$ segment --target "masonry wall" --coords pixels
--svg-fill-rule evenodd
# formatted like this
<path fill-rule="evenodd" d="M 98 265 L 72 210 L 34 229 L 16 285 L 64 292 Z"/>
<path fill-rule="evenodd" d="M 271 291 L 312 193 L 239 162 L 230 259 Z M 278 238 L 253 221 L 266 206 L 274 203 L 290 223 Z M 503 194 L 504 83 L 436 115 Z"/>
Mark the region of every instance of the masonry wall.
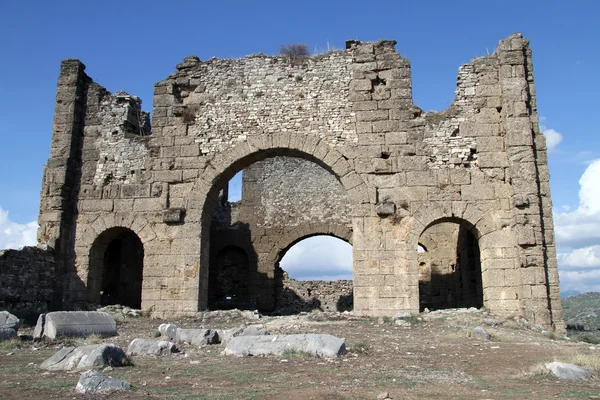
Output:
<path fill-rule="evenodd" d="M 4 250 L 0 251 L 0 300 L 0 309 L 9 311 L 21 318 L 34 321 L 40 313 L 44 313 L 57 307 L 55 300 L 55 289 L 54 284 L 56 271 L 55 266 L 54 256 L 51 252 L 34 247 L 26 247 L 20 250 Z"/>
<path fill-rule="evenodd" d="M 289 278 L 285 273 L 277 292 L 277 305 L 275 313 L 282 315 L 292 314 L 296 314 L 300 312 L 309 312 L 314 310 L 330 312 L 335 312 L 352 311 L 353 307 L 353 286 L 351 280 L 326 281 L 300 281 Z"/>
<path fill-rule="evenodd" d="M 450 220 L 471 225 L 480 246 L 484 305 L 494 312 L 523 314 L 538 324 L 561 324 L 545 143 L 538 126 L 529 42 L 517 34 L 503 40 L 494 53 L 460 67 L 454 104 L 441 113 L 425 113 L 413 104 L 409 61 L 398 54 L 391 40 L 374 43 L 348 42 L 346 50 L 292 62 L 287 58 L 256 55 L 237 60 L 185 58 L 173 74 L 155 85 L 151 135 L 144 137 L 122 110 L 137 108 L 138 100 L 108 94 L 86 77 L 81 64 L 66 60 L 60 73 L 52 155 L 46 168 L 40 219 L 40 241 L 63 243 L 58 257 L 70 279 L 65 300 L 83 299 L 89 266 L 89 250 L 102 231 L 119 225 L 139 235 L 145 249 L 142 306 L 159 314 L 188 313 L 207 307 L 212 215 L 219 201 L 219 192 L 236 172 L 273 156 L 293 156 L 316 162 L 335 175 L 347 196 L 354 260 L 354 311 L 363 315 L 394 315 L 398 310 L 419 311 L 417 247 L 420 234 L 434 222 Z M 257 265 L 265 265 L 269 255 L 256 251 Z M 271 271 L 256 271 L 274 280 Z"/>

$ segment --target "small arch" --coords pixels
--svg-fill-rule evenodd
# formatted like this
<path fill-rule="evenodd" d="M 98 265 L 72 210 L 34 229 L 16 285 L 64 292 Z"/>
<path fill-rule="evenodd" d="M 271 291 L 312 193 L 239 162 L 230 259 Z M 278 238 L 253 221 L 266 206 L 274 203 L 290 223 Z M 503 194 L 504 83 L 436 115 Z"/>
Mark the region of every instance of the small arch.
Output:
<path fill-rule="evenodd" d="M 426 251 L 418 252 L 417 258 L 419 277 L 419 298 L 421 311 L 426 308 L 431 310 L 460 307 L 483 307 L 482 271 L 479 244 L 479 234 L 473 225 L 464 220 L 450 217 L 439 219 L 430 223 L 420 234 L 418 242 Z"/>
<path fill-rule="evenodd" d="M 106 305 L 119 304 L 137 309 L 141 308 L 144 251 L 142 242 L 136 233 L 125 227 L 112 227 L 101 233 L 92 244 L 89 255 L 89 269 L 87 283 L 87 301 L 94 304 Z"/>
<path fill-rule="evenodd" d="M 300 264 L 301 268 L 290 269 L 292 265 L 284 266 L 285 270 L 280 267 L 280 263 L 284 263 L 287 257 L 303 242 L 307 240 L 315 240 L 320 237 L 334 238 L 339 244 L 344 243 L 344 247 L 351 246 L 350 241 L 332 234 L 310 234 L 293 241 L 278 253 L 276 265 L 276 314 L 296 314 L 300 312 L 316 310 L 325 311 L 348 311 L 353 309 L 353 289 L 352 276 L 346 277 L 349 271 L 343 268 L 345 264 L 344 259 L 328 259 L 327 254 L 332 254 L 331 249 L 335 243 L 328 243 L 326 250 L 320 249 L 315 252 L 305 248 L 301 253 L 296 252 L 295 264 Z M 313 270 L 305 271 L 306 275 L 300 276 L 305 267 L 313 265 Z M 346 250 L 352 249 L 338 249 L 335 254 L 344 254 Z M 323 264 L 318 265 L 318 269 L 314 268 L 314 261 Z M 351 269 L 352 263 L 351 254 L 349 262 Z"/>

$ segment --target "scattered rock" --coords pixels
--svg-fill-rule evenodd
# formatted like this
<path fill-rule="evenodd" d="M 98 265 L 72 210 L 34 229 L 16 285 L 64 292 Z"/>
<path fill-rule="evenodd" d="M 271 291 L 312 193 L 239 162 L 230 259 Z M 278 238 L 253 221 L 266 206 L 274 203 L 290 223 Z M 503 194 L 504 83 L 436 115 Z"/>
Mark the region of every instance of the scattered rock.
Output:
<path fill-rule="evenodd" d="M 218 331 L 220 339 L 222 344 L 227 344 L 233 337 L 246 336 L 260 336 L 269 335 L 269 332 L 265 329 L 263 325 L 249 325 L 251 326 L 240 327 L 226 330 Z"/>
<path fill-rule="evenodd" d="M 6 311 L 0 311 L 0 341 L 4 340 L 8 340 L 17 337 L 17 333 L 20 326 L 20 320 L 14 315 Z"/>
<path fill-rule="evenodd" d="M 120 366 L 129 365 L 130 361 L 121 348 L 113 344 L 100 344 L 96 345 L 91 345 L 76 347 L 65 347 L 43 362 L 39 368 L 52 371 L 64 371 L 94 368 L 103 368 L 107 366 Z"/>
<path fill-rule="evenodd" d="M 588 379 L 591 375 L 591 371 L 589 369 L 572 364 L 565 363 L 559 362 L 553 362 L 544 365 L 545 369 L 552 373 L 555 376 L 561 379 L 570 380 L 584 380 Z"/>
<path fill-rule="evenodd" d="M 186 329 L 178 328 L 176 331 L 176 342 L 186 342 L 198 347 L 206 345 L 216 344 L 220 343 L 219 338 L 218 332 L 216 330 L 206 329 Z"/>
<path fill-rule="evenodd" d="M 502 321 L 498 319 L 492 318 L 484 318 L 482 322 L 484 324 L 482 325 L 493 326 L 497 326 L 502 324 Z"/>
<path fill-rule="evenodd" d="M 109 394 L 116 391 L 123 391 L 128 390 L 132 387 L 128 382 L 108 376 L 106 376 L 100 372 L 93 370 L 88 370 L 82 374 L 76 386 L 75 390 L 77 393 L 94 395 L 99 394 Z"/>
<path fill-rule="evenodd" d="M 395 321 L 399 319 L 404 319 L 409 318 L 413 315 L 410 312 L 406 311 L 401 311 L 403 312 L 398 312 L 393 318 L 392 316 L 392 320 Z"/>
<path fill-rule="evenodd" d="M 34 339 L 40 339 L 44 337 L 51 339 L 55 339 L 59 337 L 86 337 L 90 335 L 99 335 L 105 337 L 116 336 L 116 322 L 110 315 L 104 312 L 92 311 L 60 311 L 40 315 L 37 322 L 33 335 Z"/>
<path fill-rule="evenodd" d="M 138 318 L 141 314 L 141 310 L 131 308 L 126 306 L 120 305 L 109 305 L 98 309 L 97 311 L 105 312 L 115 316 L 115 317 Z M 120 318 L 121 320 L 124 318 Z"/>
<path fill-rule="evenodd" d="M 224 354 L 231 355 L 235 355 L 239 357 L 250 356 L 282 355 L 287 350 L 296 351 L 310 354 L 315 356 L 332 358 L 344 354 L 345 350 L 345 345 L 344 340 L 327 334 L 293 334 L 291 335 L 255 336 L 239 336 L 231 339 L 224 350 Z"/>
<path fill-rule="evenodd" d="M 175 344 L 171 342 L 164 340 L 156 340 L 136 338 L 129 345 L 127 349 L 127 355 L 131 356 L 142 355 L 160 356 L 167 355 L 178 352 L 178 350 Z"/>
<path fill-rule="evenodd" d="M 480 340 L 487 341 L 491 340 L 491 335 L 485 328 L 481 326 L 476 326 L 471 332 L 471 337 L 474 339 Z"/>
<path fill-rule="evenodd" d="M 402 319 L 397 319 L 393 321 L 396 326 L 401 326 L 406 328 L 410 328 L 412 325 L 408 322 Z"/>

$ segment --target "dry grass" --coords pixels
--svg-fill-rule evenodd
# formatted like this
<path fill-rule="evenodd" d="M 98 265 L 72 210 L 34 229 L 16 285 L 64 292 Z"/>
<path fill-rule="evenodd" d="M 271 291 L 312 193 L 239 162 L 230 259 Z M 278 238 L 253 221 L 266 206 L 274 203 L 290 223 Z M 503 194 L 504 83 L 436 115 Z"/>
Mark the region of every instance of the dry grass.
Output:
<path fill-rule="evenodd" d="M 591 369 L 595 372 L 600 372 L 600 356 L 596 354 L 585 354 L 580 353 L 570 356 L 567 362 L 587 368 Z"/>

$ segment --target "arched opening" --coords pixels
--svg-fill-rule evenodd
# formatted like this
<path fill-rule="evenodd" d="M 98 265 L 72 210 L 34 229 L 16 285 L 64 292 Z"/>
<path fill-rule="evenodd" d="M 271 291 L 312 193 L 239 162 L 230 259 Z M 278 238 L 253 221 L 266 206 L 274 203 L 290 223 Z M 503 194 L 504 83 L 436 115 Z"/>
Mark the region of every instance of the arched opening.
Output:
<path fill-rule="evenodd" d="M 93 304 L 110 305 L 118 304 L 138 309 L 141 308 L 144 251 L 142 242 L 134 232 L 126 228 L 116 227 L 107 230 L 97 237 L 90 251 L 90 267 L 88 275 L 87 294 L 87 300 Z"/>
<path fill-rule="evenodd" d="M 479 308 L 483 306 L 483 297 L 481 264 L 478 240 L 474 228 L 464 221 L 453 220 L 451 221 L 439 221 L 432 224 L 424 230 L 419 239 L 419 245 L 417 257 L 419 268 L 419 291 L 420 311 L 427 309 L 431 310 L 464 307 L 475 307 Z"/>
<path fill-rule="evenodd" d="M 276 304 L 276 314 L 295 314 L 300 312 L 316 310 L 325 311 L 349 311 L 353 309 L 352 256 L 352 246 L 348 241 L 332 235 L 314 235 L 296 240 L 280 252 L 276 266 L 278 281 Z"/>
<path fill-rule="evenodd" d="M 214 262 L 210 264 L 209 279 L 209 289 L 208 296 L 209 308 L 214 309 L 248 309 L 253 308 L 249 301 L 248 289 L 249 263 L 249 259 L 247 253 L 241 248 L 234 246 L 227 246 L 219 251 L 216 256 Z"/>
<path fill-rule="evenodd" d="M 204 284 L 208 293 L 207 306 L 220 309 L 221 305 L 216 299 L 218 294 L 226 295 L 215 288 L 214 283 L 222 273 L 217 271 L 225 266 L 220 252 L 226 246 L 237 246 L 247 254 L 247 292 L 245 302 L 248 306 L 268 313 L 275 309 L 279 277 L 276 271 L 272 256 L 280 239 L 301 226 L 332 223 L 342 226 L 351 226 L 349 201 L 345 189 L 335 173 L 316 157 L 300 151 L 284 148 L 256 152 L 237 160 L 214 179 L 203 210 L 201 273 L 208 277 L 201 286 L 200 303 L 202 308 L 202 292 Z M 232 185 L 241 185 L 241 194 L 230 199 Z"/>

